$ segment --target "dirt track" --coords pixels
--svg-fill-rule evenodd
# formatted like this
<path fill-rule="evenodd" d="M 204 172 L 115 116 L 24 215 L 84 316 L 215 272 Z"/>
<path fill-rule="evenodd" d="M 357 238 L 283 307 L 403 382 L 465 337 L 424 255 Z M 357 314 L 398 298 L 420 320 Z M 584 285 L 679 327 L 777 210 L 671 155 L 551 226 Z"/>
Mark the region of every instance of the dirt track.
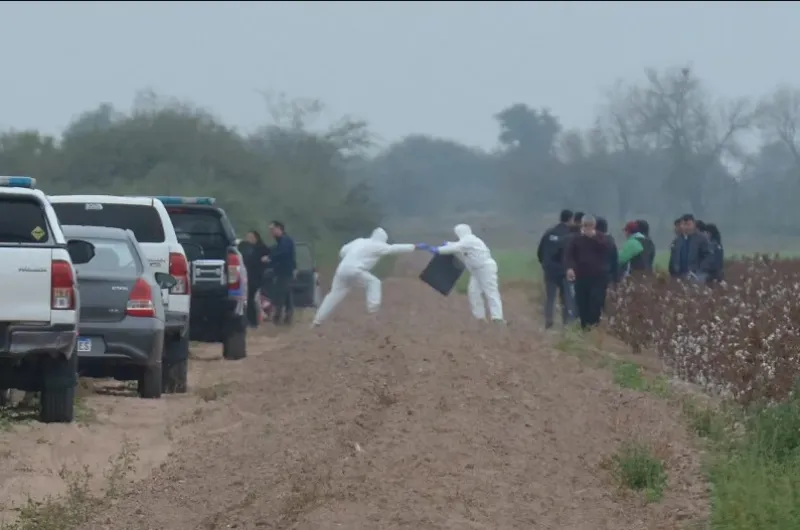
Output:
<path fill-rule="evenodd" d="M 97 414 L 84 425 L 58 426 L 22 425 L 0 435 L 0 496 L 17 500 L 24 488 L 39 496 L 63 486 L 52 478 L 63 464 L 87 463 L 100 478 L 127 436 L 137 446 L 134 478 L 144 478 L 85 529 L 381 529 L 677 529 L 702 516 L 707 508 L 697 455 L 676 411 L 656 397 L 615 387 L 607 369 L 594 368 L 548 346 L 531 314 L 536 311 L 525 298 L 510 292 L 505 299 L 509 328 L 473 322 L 463 296 L 442 297 L 410 278 L 394 278 L 384 282 L 384 306 L 377 318 L 365 318 L 361 295 L 355 295 L 325 327 L 314 332 L 302 326 L 275 339 L 260 335 L 250 338 L 250 358 L 234 363 L 193 361 L 191 394 L 150 402 L 130 397 L 91 395 L 85 401 Z M 621 494 L 602 465 L 621 443 L 634 437 L 653 440 L 668 463 L 669 486 L 662 502 L 647 504 L 640 497 Z M 216 350 L 204 347 L 197 354 L 213 358 Z"/>

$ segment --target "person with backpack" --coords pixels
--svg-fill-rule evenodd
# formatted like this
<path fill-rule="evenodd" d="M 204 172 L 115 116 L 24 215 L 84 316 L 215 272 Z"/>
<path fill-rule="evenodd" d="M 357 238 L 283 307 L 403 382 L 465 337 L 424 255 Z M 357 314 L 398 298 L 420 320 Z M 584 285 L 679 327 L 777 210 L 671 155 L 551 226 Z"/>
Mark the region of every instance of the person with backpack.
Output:
<path fill-rule="evenodd" d="M 643 272 L 649 270 L 651 261 L 650 253 L 645 251 L 645 247 L 647 238 L 639 231 L 639 224 L 635 221 L 629 221 L 625 226 L 623 230 L 626 240 L 619 252 L 618 257 L 618 264 L 625 277 L 635 271 Z"/>
<path fill-rule="evenodd" d="M 654 269 L 654 264 L 656 256 L 656 249 L 655 244 L 650 237 L 650 227 L 648 221 L 641 219 L 636 220 L 638 227 L 638 231 L 645 237 L 642 241 L 647 258 L 647 270 L 651 273 Z"/>

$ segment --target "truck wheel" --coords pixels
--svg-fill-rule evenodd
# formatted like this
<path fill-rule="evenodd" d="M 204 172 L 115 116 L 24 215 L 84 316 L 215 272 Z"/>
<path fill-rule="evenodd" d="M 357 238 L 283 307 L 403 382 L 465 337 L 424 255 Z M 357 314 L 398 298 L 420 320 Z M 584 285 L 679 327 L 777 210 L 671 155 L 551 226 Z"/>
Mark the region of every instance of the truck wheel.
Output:
<path fill-rule="evenodd" d="M 169 340 L 165 342 L 162 360 L 162 389 L 163 393 L 186 393 L 188 388 L 188 368 L 189 336 L 184 336 L 176 340 Z"/>
<path fill-rule="evenodd" d="M 156 364 L 158 365 L 144 367 L 138 381 L 138 393 L 141 398 L 148 399 L 156 399 L 161 398 L 163 381 L 162 376 L 162 371 L 163 367 L 161 363 Z"/>
<path fill-rule="evenodd" d="M 40 420 L 44 423 L 71 423 L 74 419 L 74 405 L 77 381 L 77 355 L 72 354 L 69 359 L 60 358 L 54 359 L 47 358 L 43 360 L 44 378 L 40 398 Z"/>
<path fill-rule="evenodd" d="M 233 329 L 227 334 L 223 341 L 223 358 L 227 360 L 239 360 L 246 357 L 246 330 L 238 329 Z"/>

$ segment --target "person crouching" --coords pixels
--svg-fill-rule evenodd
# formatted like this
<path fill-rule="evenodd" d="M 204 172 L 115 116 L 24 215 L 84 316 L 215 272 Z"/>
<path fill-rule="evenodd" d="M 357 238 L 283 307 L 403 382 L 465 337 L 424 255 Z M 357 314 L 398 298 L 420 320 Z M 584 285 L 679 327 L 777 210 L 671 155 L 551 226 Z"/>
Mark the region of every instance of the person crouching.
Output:
<path fill-rule="evenodd" d="M 566 274 L 568 281 L 575 281 L 575 300 L 582 328 L 586 329 L 599 323 L 605 299 L 605 292 L 607 284 L 608 266 L 611 249 L 610 242 L 606 236 L 596 230 L 596 221 L 594 217 L 587 215 L 581 221 L 581 233 L 571 241 L 566 253 Z"/>

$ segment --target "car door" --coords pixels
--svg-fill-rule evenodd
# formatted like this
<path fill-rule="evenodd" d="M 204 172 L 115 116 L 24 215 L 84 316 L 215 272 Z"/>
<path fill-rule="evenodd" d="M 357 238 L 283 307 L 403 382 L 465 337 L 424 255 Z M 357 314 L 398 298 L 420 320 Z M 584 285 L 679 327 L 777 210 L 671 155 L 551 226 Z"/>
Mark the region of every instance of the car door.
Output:
<path fill-rule="evenodd" d="M 296 242 L 295 247 L 296 269 L 295 277 L 292 283 L 292 289 L 295 307 L 304 308 L 315 307 L 317 302 L 315 294 L 318 280 L 316 269 L 315 255 L 313 247 L 310 243 Z"/>

